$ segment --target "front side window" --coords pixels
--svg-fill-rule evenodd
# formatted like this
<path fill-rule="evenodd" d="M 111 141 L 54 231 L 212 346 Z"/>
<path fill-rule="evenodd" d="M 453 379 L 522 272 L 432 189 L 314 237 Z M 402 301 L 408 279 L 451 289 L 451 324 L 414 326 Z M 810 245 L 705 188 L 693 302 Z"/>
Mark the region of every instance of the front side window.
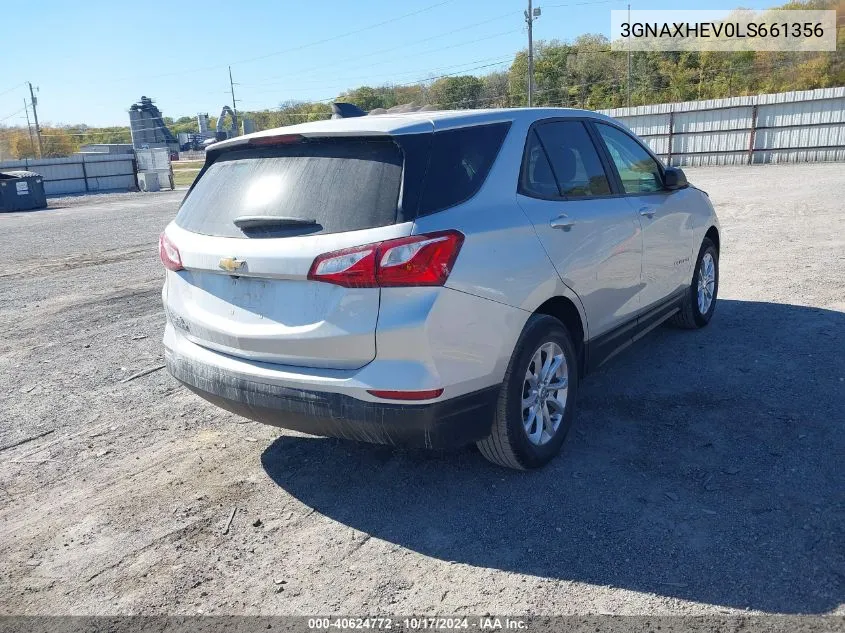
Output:
<path fill-rule="evenodd" d="M 661 172 L 659 165 L 641 145 L 627 134 L 612 126 L 597 123 L 596 127 L 607 148 L 620 176 L 625 193 L 631 194 L 648 193 L 664 190 Z"/>
<path fill-rule="evenodd" d="M 583 123 L 579 121 L 554 121 L 537 126 L 537 133 L 548 155 L 562 195 L 568 198 L 608 195 L 610 191 L 609 182 L 596 149 Z"/>

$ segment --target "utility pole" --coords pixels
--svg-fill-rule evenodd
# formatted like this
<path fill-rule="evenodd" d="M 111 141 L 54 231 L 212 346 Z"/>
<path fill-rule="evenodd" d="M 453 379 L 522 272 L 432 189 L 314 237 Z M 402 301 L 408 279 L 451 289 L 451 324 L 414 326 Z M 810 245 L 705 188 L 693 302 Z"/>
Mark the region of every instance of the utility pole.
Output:
<path fill-rule="evenodd" d="M 234 89 L 234 83 L 232 77 L 231 65 L 228 68 L 229 72 L 230 82 L 230 86 L 232 99 L 233 119 L 233 126 L 235 130 L 235 134 L 238 135 L 238 126 L 237 109 L 235 96 Z"/>
<path fill-rule="evenodd" d="M 36 106 L 37 106 L 37 99 L 34 94 L 33 88 L 31 82 L 26 82 L 28 83 L 31 96 L 31 103 L 33 111 L 36 132 L 38 140 L 39 154 L 39 158 L 43 157 L 43 148 L 41 134 L 41 130 L 39 125 Z"/>
<path fill-rule="evenodd" d="M 630 32 L 631 10 L 631 6 L 629 2 L 628 7 L 628 15 L 629 33 L 628 40 L 627 63 L 627 107 L 631 108 L 631 85 L 632 65 L 632 61 L 630 45 Z"/>
<path fill-rule="evenodd" d="M 541 13 L 541 8 L 532 8 L 532 0 L 528 0 L 528 9 L 524 13 L 528 31 L 528 67 L 527 96 L 528 107 L 532 107 L 533 103 L 533 93 L 534 89 L 533 78 L 533 22 Z"/>
<path fill-rule="evenodd" d="M 30 123 L 28 112 L 28 106 L 26 101 L 24 97 L 24 101 L 26 117 L 31 146 L 31 149 L 34 155 L 35 153 L 35 148 L 32 129 Z"/>

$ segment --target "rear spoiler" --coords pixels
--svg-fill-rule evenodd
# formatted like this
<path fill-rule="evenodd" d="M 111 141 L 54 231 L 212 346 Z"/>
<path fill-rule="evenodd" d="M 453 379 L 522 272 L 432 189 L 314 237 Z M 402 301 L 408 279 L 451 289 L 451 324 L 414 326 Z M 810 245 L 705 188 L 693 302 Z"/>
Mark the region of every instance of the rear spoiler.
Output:
<path fill-rule="evenodd" d="M 367 113 L 354 104 L 342 102 L 336 102 L 331 104 L 332 114 L 332 119 L 338 119 L 359 117 L 366 116 Z"/>
<path fill-rule="evenodd" d="M 343 102 L 336 102 L 331 104 L 333 119 L 349 118 L 365 116 L 370 116 L 382 114 L 398 114 L 410 112 L 427 111 L 434 111 L 438 108 L 428 105 L 424 105 L 420 106 L 413 103 L 402 104 L 388 108 L 377 108 L 368 112 L 364 111 L 356 105 Z"/>

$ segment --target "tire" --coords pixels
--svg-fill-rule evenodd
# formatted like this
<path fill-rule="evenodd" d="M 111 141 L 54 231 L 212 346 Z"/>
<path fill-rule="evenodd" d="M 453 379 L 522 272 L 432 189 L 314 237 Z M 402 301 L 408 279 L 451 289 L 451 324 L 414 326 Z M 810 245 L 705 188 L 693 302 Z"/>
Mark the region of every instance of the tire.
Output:
<path fill-rule="evenodd" d="M 708 238 L 704 238 L 696 262 L 691 285 L 682 302 L 680 312 L 674 315 L 670 320 L 670 324 L 683 329 L 697 329 L 706 326 L 710 321 L 715 310 L 718 292 L 719 276 L 719 267 L 718 252 L 713 242 Z M 711 298 L 706 310 L 702 311 L 699 302 L 699 283 L 702 278 L 702 263 L 708 256 L 712 261 L 712 280 L 704 285 L 712 288 Z"/>
<path fill-rule="evenodd" d="M 534 314 L 529 319 L 516 345 L 504 378 L 490 435 L 477 443 L 480 452 L 491 462 L 509 468 L 523 470 L 541 468 L 558 454 L 574 419 L 579 376 L 577 355 L 569 333 L 564 325 L 557 319 L 548 315 Z M 545 400 L 549 417 L 545 417 L 542 408 L 530 407 L 523 409 L 523 396 L 527 393 L 531 397 L 527 374 L 537 372 L 535 356 L 540 359 L 562 357 L 566 364 L 560 363 L 558 371 L 544 383 L 550 386 L 561 385 L 565 375 L 566 388 L 542 389 L 540 394 L 548 393 L 550 398 Z M 553 400 L 562 404 L 562 415 L 554 410 L 561 410 L 560 404 L 548 405 Z M 530 431 L 526 429 L 525 417 L 529 419 Z M 542 417 L 538 419 L 536 414 L 539 410 Z M 532 408 L 535 414 L 532 419 Z"/>

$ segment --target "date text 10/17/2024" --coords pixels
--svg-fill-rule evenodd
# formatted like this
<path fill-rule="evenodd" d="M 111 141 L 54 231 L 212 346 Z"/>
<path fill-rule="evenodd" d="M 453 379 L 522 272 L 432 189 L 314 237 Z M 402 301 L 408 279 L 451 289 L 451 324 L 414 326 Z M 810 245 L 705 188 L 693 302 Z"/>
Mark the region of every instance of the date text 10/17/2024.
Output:
<path fill-rule="evenodd" d="M 338 617 L 334 618 L 324 617 L 308 618 L 308 628 L 312 630 L 330 630 L 334 629 L 353 630 L 393 630 L 404 631 L 427 630 L 452 630 L 471 629 L 483 631 L 526 631 L 529 623 L 525 620 L 516 618 L 489 616 L 479 617 L 413 617 L 399 618 L 377 617 Z"/>

